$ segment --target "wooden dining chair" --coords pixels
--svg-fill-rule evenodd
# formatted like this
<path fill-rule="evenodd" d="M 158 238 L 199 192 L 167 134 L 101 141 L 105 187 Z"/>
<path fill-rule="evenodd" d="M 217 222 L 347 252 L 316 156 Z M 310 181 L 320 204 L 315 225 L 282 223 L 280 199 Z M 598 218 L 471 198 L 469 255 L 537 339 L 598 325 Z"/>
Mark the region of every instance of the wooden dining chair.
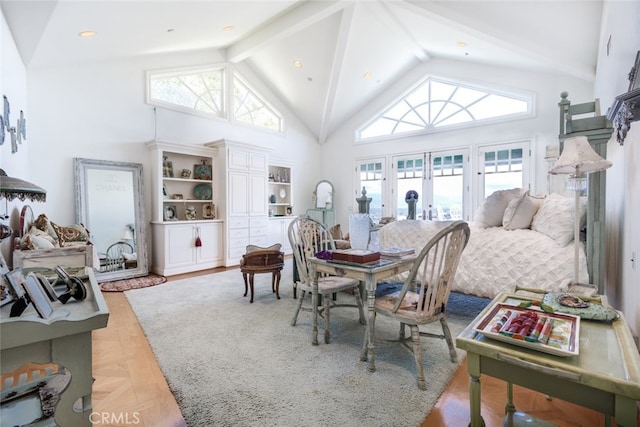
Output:
<path fill-rule="evenodd" d="M 368 327 L 366 332 L 360 360 L 366 360 L 369 338 L 375 341 L 375 315 L 380 314 L 396 319 L 400 322 L 399 339 L 385 341 L 397 341 L 414 354 L 416 366 L 418 387 L 422 390 L 427 389 L 423 369 L 423 353 L 420 337 L 424 336 L 445 339 L 449 348 L 451 362 L 457 362 L 457 352 L 446 319 L 446 308 L 452 284 L 461 255 L 469 239 L 470 231 L 468 224 L 463 221 L 456 221 L 447 225 L 432 237 L 422 249 L 400 291 L 376 299 L 373 320 L 373 336 L 369 337 Z M 419 326 L 431 323 L 440 320 L 443 334 L 434 334 L 420 331 Z M 405 328 L 408 324 L 412 334 L 405 338 Z"/>
<path fill-rule="evenodd" d="M 298 280 L 294 282 L 294 289 L 299 288 L 302 294 L 298 296 L 298 303 L 291 324 L 295 327 L 300 311 L 312 311 L 312 307 L 303 306 L 306 293 L 312 293 L 312 280 L 308 258 L 313 257 L 319 252 L 334 250 L 335 246 L 334 241 L 330 233 L 321 223 L 303 215 L 292 221 L 288 229 L 288 236 L 294 254 L 295 262 L 298 273 Z M 318 280 L 318 294 L 322 297 L 323 307 L 319 309 L 319 315 L 324 318 L 325 328 L 325 343 L 330 343 L 330 309 L 338 307 L 356 307 L 359 311 L 359 320 L 362 325 L 366 323 L 360 289 L 360 281 L 344 277 L 332 276 L 320 276 Z M 355 299 L 355 304 L 342 303 L 332 297 L 341 291 L 352 291 Z"/>

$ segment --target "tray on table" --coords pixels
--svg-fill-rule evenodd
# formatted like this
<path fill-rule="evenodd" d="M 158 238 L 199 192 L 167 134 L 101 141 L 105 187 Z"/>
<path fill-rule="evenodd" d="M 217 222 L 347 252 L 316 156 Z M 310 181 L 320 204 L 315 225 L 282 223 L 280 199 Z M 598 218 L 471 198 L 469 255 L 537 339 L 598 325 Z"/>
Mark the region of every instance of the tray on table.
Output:
<path fill-rule="evenodd" d="M 537 308 L 528 308 L 499 303 L 472 328 L 488 338 L 558 356 L 575 356 L 579 354 L 579 341 L 580 317 L 568 314 L 545 312 Z M 521 336 L 517 334 L 510 336 L 505 334 L 505 330 L 511 320 L 519 314 L 533 312 L 540 317 L 552 318 L 554 327 L 551 329 L 549 342 L 545 344 L 538 342 L 526 340 Z M 508 318 L 507 322 L 497 332 L 492 330 L 504 316 Z M 511 312 L 511 316 L 506 316 L 507 312 Z"/>

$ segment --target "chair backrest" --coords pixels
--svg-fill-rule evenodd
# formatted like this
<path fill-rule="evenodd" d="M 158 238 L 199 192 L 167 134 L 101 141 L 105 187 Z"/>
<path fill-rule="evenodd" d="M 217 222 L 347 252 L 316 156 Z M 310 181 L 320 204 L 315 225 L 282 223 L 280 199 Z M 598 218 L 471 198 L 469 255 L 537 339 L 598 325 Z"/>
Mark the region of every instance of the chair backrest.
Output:
<path fill-rule="evenodd" d="M 454 221 L 443 228 L 430 239 L 418 255 L 394 307 L 392 312 L 397 312 L 401 305 L 407 291 L 415 286 L 417 280 L 420 284 L 420 291 L 416 309 L 418 318 L 427 318 L 445 311 L 452 284 L 461 255 L 469 240 L 470 232 L 468 224 L 463 221 Z"/>
<path fill-rule="evenodd" d="M 315 256 L 318 252 L 334 250 L 335 244 L 331 234 L 321 223 L 305 215 L 301 215 L 291 222 L 288 229 L 288 236 L 295 260 L 300 282 L 304 284 L 310 284 L 310 275 L 309 264 L 307 259 Z"/>
<path fill-rule="evenodd" d="M 132 245 L 126 242 L 116 242 L 109 246 L 106 252 L 106 257 L 104 269 L 106 271 L 114 271 L 119 270 L 124 268 L 125 258 L 123 254 L 133 254 L 134 250 Z"/>

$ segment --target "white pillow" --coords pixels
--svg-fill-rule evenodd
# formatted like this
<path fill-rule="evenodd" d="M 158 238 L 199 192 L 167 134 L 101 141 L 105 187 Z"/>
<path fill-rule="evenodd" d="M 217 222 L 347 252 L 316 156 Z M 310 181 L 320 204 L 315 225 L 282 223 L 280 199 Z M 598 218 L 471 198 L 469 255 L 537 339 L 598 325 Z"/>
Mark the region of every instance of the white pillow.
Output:
<path fill-rule="evenodd" d="M 534 216 L 537 212 L 544 199 L 536 198 L 529 195 L 527 191 L 520 196 L 515 198 L 510 201 L 505 211 L 503 218 L 503 226 L 505 230 L 526 229 L 530 228 Z"/>
<path fill-rule="evenodd" d="M 545 199 L 542 205 L 534 217 L 531 226 L 532 230 L 537 231 L 546 235 L 553 239 L 562 248 L 574 240 L 574 225 L 575 199 L 572 197 L 565 197 L 556 193 L 553 193 Z M 580 203 L 580 211 L 581 225 L 586 217 L 586 198 L 581 198 Z"/>
<path fill-rule="evenodd" d="M 42 236 L 38 235 L 31 235 L 30 239 L 35 249 L 53 249 L 54 245 L 46 238 Z"/>
<path fill-rule="evenodd" d="M 504 213 L 510 201 L 514 198 L 528 192 L 528 190 L 520 188 L 513 188 L 515 189 L 503 190 L 498 190 L 485 199 L 474 217 L 474 224 L 479 227 L 484 228 L 498 226 L 502 226 Z"/>

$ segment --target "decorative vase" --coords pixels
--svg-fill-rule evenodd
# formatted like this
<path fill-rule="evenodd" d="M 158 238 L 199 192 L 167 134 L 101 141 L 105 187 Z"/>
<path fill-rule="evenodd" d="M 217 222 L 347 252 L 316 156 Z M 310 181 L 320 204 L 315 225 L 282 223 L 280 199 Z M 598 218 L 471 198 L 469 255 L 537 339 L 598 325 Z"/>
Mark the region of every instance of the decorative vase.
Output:
<path fill-rule="evenodd" d="M 349 215 L 349 237 L 352 249 L 361 250 L 366 250 L 369 242 L 370 232 L 370 220 L 368 214 L 354 214 Z"/>

